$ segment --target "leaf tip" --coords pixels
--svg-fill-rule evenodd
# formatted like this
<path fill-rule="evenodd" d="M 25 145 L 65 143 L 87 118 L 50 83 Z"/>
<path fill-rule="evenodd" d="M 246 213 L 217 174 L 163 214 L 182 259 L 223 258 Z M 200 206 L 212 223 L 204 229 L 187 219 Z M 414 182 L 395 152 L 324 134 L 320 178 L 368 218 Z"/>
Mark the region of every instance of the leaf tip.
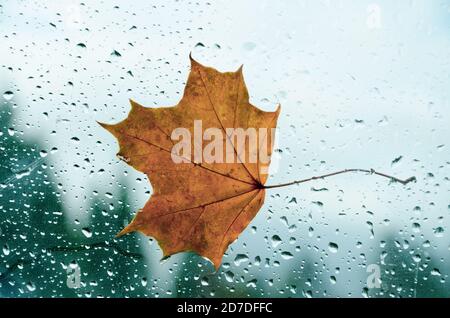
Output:
<path fill-rule="evenodd" d="M 108 124 L 97 121 L 96 120 L 97 124 L 98 124 L 105 129 L 109 131 L 113 125 Z"/>
<path fill-rule="evenodd" d="M 195 60 L 192 56 L 192 52 L 189 53 L 189 57 L 191 64 L 191 68 L 198 66 L 200 66 L 200 63 Z"/>
<path fill-rule="evenodd" d="M 131 223 L 123 229 L 118 233 L 116 234 L 116 238 L 118 238 L 122 236 L 132 232 L 135 231 L 136 231 L 136 229 L 133 225 L 133 223 Z"/>
<path fill-rule="evenodd" d="M 136 110 L 140 108 L 142 108 L 144 107 L 132 99 L 130 98 L 129 100 L 131 107 L 132 110 Z"/>
<path fill-rule="evenodd" d="M 279 114 L 281 110 L 281 105 L 279 102 L 276 106 L 276 108 L 275 113 Z"/>
<path fill-rule="evenodd" d="M 214 267 L 214 271 L 216 272 L 218 271 L 220 267 L 222 262 L 222 258 L 223 254 L 219 255 L 218 255 L 211 257 L 202 255 L 204 259 L 205 259 L 212 263 L 213 267 Z"/>
<path fill-rule="evenodd" d="M 220 261 L 219 263 L 213 263 L 215 272 L 219 272 L 218 271 L 221 265 Z"/>
<path fill-rule="evenodd" d="M 160 262 L 162 262 L 170 258 L 171 255 L 163 255 L 160 260 Z"/>

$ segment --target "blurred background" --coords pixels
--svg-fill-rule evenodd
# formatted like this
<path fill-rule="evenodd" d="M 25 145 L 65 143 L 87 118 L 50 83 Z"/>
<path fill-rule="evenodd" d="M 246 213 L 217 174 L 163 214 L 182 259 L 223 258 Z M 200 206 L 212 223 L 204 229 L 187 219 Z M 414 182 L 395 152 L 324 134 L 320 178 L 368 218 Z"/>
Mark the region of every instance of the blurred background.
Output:
<path fill-rule="evenodd" d="M 0 1 L 0 281 L 0 297 L 420 297 L 450 297 L 450 226 L 450 0 L 352 1 L 132 1 L 51 1 Z M 119 144 L 96 121 L 115 123 L 127 117 L 130 98 L 148 107 L 173 106 L 181 97 L 188 72 L 190 51 L 200 63 L 225 71 L 234 71 L 242 64 L 252 104 L 269 111 L 281 104 L 277 149 L 268 184 L 282 183 L 346 168 L 371 168 L 403 178 L 415 175 L 418 181 L 404 186 L 376 176 L 351 174 L 268 191 L 265 204 L 250 225 L 229 248 L 217 273 L 209 261 L 190 253 L 181 253 L 161 262 L 161 250 L 153 239 L 135 233 L 116 239 L 116 235 L 153 193 L 147 178 L 115 157 Z"/>

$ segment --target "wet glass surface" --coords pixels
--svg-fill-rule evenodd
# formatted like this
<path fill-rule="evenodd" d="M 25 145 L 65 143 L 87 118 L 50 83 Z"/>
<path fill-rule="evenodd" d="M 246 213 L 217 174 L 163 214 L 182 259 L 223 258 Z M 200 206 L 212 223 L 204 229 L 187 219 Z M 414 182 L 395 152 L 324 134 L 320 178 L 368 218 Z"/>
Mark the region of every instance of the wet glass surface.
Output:
<path fill-rule="evenodd" d="M 0 244 L 0 297 L 221 297 L 253 296 L 258 297 L 422 297 L 450 296 L 450 199 L 450 89 L 450 5 L 448 1 L 285 1 L 154 1 L 114 2 L 104 1 L 3 1 L 0 5 Z M 196 255 L 183 252 L 160 262 L 161 251 L 155 240 L 136 233 L 115 239 L 115 235 L 127 224 L 153 193 L 147 177 L 117 158 L 118 142 L 95 121 L 114 123 L 125 118 L 129 110 L 129 97 L 148 107 L 175 105 L 181 97 L 189 71 L 189 52 L 199 61 L 223 71 L 234 71 L 242 64 L 252 103 L 267 111 L 281 103 L 276 159 L 267 184 L 277 184 L 347 168 L 371 168 L 404 178 L 414 175 L 418 181 L 404 186 L 376 176 L 350 174 L 269 191 L 262 210 L 227 251 L 217 274 L 210 262 Z"/>

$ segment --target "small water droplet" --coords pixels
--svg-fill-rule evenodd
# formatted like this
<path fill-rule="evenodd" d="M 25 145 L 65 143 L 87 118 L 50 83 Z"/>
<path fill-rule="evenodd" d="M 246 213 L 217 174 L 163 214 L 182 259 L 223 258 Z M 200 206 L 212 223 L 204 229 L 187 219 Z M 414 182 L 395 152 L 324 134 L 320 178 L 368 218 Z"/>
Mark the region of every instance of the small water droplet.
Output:
<path fill-rule="evenodd" d="M 106 192 L 105 195 L 107 198 L 113 198 L 113 194 L 109 192 Z"/>
<path fill-rule="evenodd" d="M 328 247 L 330 251 L 330 252 L 334 253 L 337 253 L 338 251 L 338 244 L 334 243 L 335 242 L 330 242 L 328 246 Z"/>
<path fill-rule="evenodd" d="M 113 56 L 120 57 L 122 56 L 117 50 L 112 50 L 114 51 L 110 54 Z"/>
<path fill-rule="evenodd" d="M 412 225 L 413 231 L 417 233 L 420 232 L 420 228 L 421 228 L 420 224 L 416 222 L 415 221 Z"/>
<path fill-rule="evenodd" d="M 271 243 L 274 248 L 281 244 L 282 240 L 278 235 L 273 235 L 271 239 Z"/>
<path fill-rule="evenodd" d="M 37 290 L 36 289 L 36 287 L 34 283 L 32 282 L 28 282 L 26 285 L 27 289 L 32 292 L 33 291 Z"/>
<path fill-rule="evenodd" d="M 225 278 L 227 281 L 228 282 L 233 282 L 234 278 L 234 273 L 230 271 L 226 271 L 228 272 L 225 272 Z"/>
<path fill-rule="evenodd" d="M 248 281 L 246 285 L 246 287 L 250 287 L 254 288 L 256 287 L 257 279 L 253 279 L 249 281 Z"/>
<path fill-rule="evenodd" d="M 368 298 L 368 291 L 369 291 L 367 287 L 364 287 L 362 292 L 362 296 L 365 298 Z"/>
<path fill-rule="evenodd" d="M 27 170 L 22 170 L 16 173 L 15 175 L 16 179 L 20 179 L 26 176 L 29 176 L 32 170 L 30 169 L 25 169 Z"/>
<path fill-rule="evenodd" d="M 400 162 L 403 157 L 403 155 L 402 157 L 401 155 L 397 157 L 391 161 L 391 165 L 394 165 Z"/>
<path fill-rule="evenodd" d="M 87 228 L 83 228 L 82 231 L 82 232 L 86 238 L 91 238 L 92 236 L 92 232 L 89 228 L 85 227 Z"/>
<path fill-rule="evenodd" d="M 439 270 L 440 269 L 435 268 L 431 271 L 431 275 L 436 276 L 441 276 L 441 274 Z"/>
<path fill-rule="evenodd" d="M 281 253 L 281 257 L 286 260 L 292 259 L 293 257 L 293 256 L 290 252 L 286 251 L 285 251 Z"/>
<path fill-rule="evenodd" d="M 8 244 L 5 244 L 3 247 L 3 253 L 6 257 L 7 256 L 10 254 L 10 250 Z"/>
<path fill-rule="evenodd" d="M 203 277 L 201 280 L 201 285 L 204 286 L 209 286 L 209 282 L 207 277 Z"/>
<path fill-rule="evenodd" d="M 3 95 L 3 98 L 8 101 L 12 99 L 14 97 L 14 93 L 11 91 L 5 91 Z"/>
<path fill-rule="evenodd" d="M 234 264 L 237 266 L 238 266 L 242 263 L 247 262 L 249 259 L 247 255 L 243 254 L 237 254 L 234 260 Z"/>
<path fill-rule="evenodd" d="M 444 232 L 444 228 L 442 227 L 438 227 L 434 229 L 434 235 L 437 237 L 442 237 Z"/>

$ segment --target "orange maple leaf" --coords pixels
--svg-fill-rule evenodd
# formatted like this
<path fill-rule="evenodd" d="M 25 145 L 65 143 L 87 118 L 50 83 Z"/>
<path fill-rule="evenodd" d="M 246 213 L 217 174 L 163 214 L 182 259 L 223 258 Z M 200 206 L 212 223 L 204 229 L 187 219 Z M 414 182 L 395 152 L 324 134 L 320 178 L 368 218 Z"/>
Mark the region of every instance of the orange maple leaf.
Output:
<path fill-rule="evenodd" d="M 135 168 L 148 176 L 153 188 L 153 194 L 144 207 L 136 215 L 132 222 L 120 232 L 119 236 L 136 230 L 157 239 L 165 257 L 181 251 L 193 251 L 211 260 L 217 271 L 227 248 L 247 226 L 263 205 L 266 189 L 283 187 L 351 172 L 360 172 L 381 176 L 404 185 L 416 180 L 414 176 L 404 180 L 370 169 L 347 169 L 286 183 L 266 186 L 267 173 L 273 148 L 274 132 L 280 110 L 279 106 L 275 112 L 265 112 L 250 104 L 241 68 L 234 72 L 222 73 L 212 68 L 203 66 L 191 58 L 191 69 L 182 99 L 175 107 L 146 108 L 131 100 L 131 111 L 126 119 L 114 125 L 99 123 L 117 138 L 120 146 L 119 157 Z M 241 132 L 258 131 L 257 140 L 252 140 L 251 134 L 245 135 L 239 144 L 239 134 L 233 134 L 240 128 Z M 200 140 L 195 136 L 199 134 L 196 122 L 200 124 Z M 203 139 L 211 140 L 209 144 L 203 147 Z M 209 160 L 202 160 L 205 153 L 210 155 Z M 174 139 L 184 139 L 175 145 Z M 230 162 L 228 156 L 236 161 Z M 228 129 L 236 130 L 231 134 Z"/>
<path fill-rule="evenodd" d="M 131 111 L 126 119 L 114 125 L 99 123 L 117 138 L 120 146 L 119 156 L 125 159 L 127 163 L 148 176 L 153 188 L 153 193 L 143 209 L 138 212 L 130 224 L 120 232 L 118 236 L 134 231 L 138 231 L 157 239 L 165 257 L 181 251 L 193 251 L 211 260 L 217 271 L 227 248 L 247 226 L 263 205 L 265 194 L 264 185 L 267 179 L 267 171 L 273 146 L 274 132 L 280 109 L 273 112 L 265 112 L 250 104 L 248 92 L 243 78 L 242 67 L 235 72 L 220 72 L 212 68 L 201 65 L 191 57 L 191 68 L 182 99 L 175 107 L 146 108 L 131 100 Z M 223 134 L 222 146 L 223 152 L 229 155 L 231 147 L 236 162 L 206 162 L 198 159 L 198 140 L 194 139 L 195 132 L 194 121 L 201 120 L 202 128 L 206 132 L 208 128 L 219 129 Z M 257 129 L 259 133 L 256 158 L 253 162 L 245 159 L 254 155 L 255 150 L 250 150 L 250 138 L 245 138 L 245 147 L 238 148 L 235 136 L 230 136 L 227 128 Z M 187 154 L 180 154 L 173 150 L 175 145 L 171 135 L 180 126 L 189 130 L 194 151 Z M 263 144 L 266 148 L 266 156 L 269 160 L 262 161 L 259 155 L 259 149 Z"/>

